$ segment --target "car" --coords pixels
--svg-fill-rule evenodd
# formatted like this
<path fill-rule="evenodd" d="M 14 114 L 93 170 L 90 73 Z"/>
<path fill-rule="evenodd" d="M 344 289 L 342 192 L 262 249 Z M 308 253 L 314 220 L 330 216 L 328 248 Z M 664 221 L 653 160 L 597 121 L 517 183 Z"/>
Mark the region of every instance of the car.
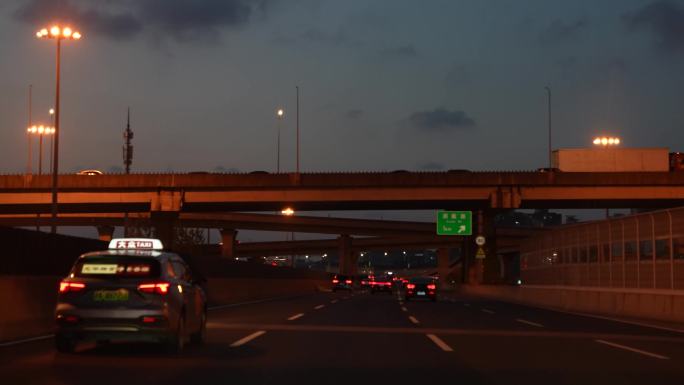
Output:
<path fill-rule="evenodd" d="M 405 300 L 408 301 L 414 298 L 426 298 L 432 300 L 433 302 L 437 300 L 437 279 L 434 277 L 414 277 L 409 279 L 405 287 Z"/>
<path fill-rule="evenodd" d="M 68 276 L 60 282 L 55 314 L 56 320 L 55 347 L 60 352 L 72 354 L 80 341 L 93 341 L 104 343 L 114 340 L 157 342 L 166 345 L 169 351 L 177 353 L 182 351 L 188 339 L 193 343 L 200 344 L 205 340 L 207 313 L 206 297 L 201 279 L 197 278 L 179 255 L 163 251 L 162 241 L 156 239 L 134 238 L 111 239 L 108 250 L 92 252 L 81 255 L 74 264 Z"/>
<path fill-rule="evenodd" d="M 360 288 L 365 289 L 366 289 L 370 288 L 370 284 L 371 280 L 369 275 L 363 274 L 364 275 L 360 275 L 357 277 L 357 281 L 358 283 Z"/>
<path fill-rule="evenodd" d="M 77 171 L 77 175 L 88 175 L 92 176 L 99 175 L 103 175 L 103 172 L 99 170 L 93 169 L 85 169 L 87 170 L 82 170 L 78 172 Z"/>
<path fill-rule="evenodd" d="M 372 276 L 370 284 L 371 284 L 371 294 L 375 294 L 375 292 L 384 291 L 391 293 L 392 289 L 392 280 L 389 276 L 385 275 L 380 275 L 378 276 Z"/>
<path fill-rule="evenodd" d="M 332 291 L 335 292 L 338 290 L 344 290 L 353 291 L 353 280 L 351 276 L 343 275 L 338 275 L 333 276 L 332 282 L 333 286 L 332 287 Z"/>

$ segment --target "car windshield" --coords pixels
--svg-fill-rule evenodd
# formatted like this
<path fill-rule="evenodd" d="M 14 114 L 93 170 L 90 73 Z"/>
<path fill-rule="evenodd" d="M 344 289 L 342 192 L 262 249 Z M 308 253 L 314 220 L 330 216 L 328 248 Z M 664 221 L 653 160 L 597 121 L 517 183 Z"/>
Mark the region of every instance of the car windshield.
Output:
<path fill-rule="evenodd" d="M 111 278 L 155 278 L 160 276 L 160 264 L 158 260 L 150 258 L 145 258 L 130 256 L 93 256 L 79 259 L 73 268 L 72 273 L 76 277 L 84 277 L 110 279 Z"/>

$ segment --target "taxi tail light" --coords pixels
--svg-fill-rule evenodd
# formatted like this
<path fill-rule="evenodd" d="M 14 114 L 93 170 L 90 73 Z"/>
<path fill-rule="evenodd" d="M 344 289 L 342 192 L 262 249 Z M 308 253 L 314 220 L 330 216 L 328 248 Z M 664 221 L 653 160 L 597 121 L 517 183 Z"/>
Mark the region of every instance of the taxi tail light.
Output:
<path fill-rule="evenodd" d="M 59 293 L 74 292 L 84 291 L 85 287 L 86 287 L 84 283 L 78 282 L 71 282 L 62 281 L 60 284 L 59 289 Z"/>
<path fill-rule="evenodd" d="M 334 279 L 333 278 L 332 283 L 335 284 L 339 283 L 339 280 L 338 279 Z"/>
<path fill-rule="evenodd" d="M 346 280 L 346 282 L 345 280 L 346 284 L 352 284 L 352 280 Z"/>
<path fill-rule="evenodd" d="M 149 316 L 143 316 L 142 318 L 142 322 L 145 323 L 154 323 L 158 321 L 158 319 L 157 317 Z"/>
<path fill-rule="evenodd" d="M 428 290 L 434 290 L 436 289 L 436 285 L 434 284 L 428 284 L 427 287 Z"/>
<path fill-rule="evenodd" d="M 166 282 L 157 282 L 155 283 L 143 283 L 138 286 L 138 290 L 144 293 L 151 293 L 155 294 L 164 295 L 168 293 L 170 284 Z"/>
<path fill-rule="evenodd" d="M 415 289 L 415 284 L 407 284 L 407 289 Z"/>

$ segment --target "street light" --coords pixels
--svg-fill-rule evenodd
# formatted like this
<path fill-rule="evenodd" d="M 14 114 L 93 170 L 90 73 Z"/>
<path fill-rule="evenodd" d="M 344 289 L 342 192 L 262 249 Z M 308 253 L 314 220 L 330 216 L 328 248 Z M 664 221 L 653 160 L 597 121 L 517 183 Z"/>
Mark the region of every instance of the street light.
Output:
<path fill-rule="evenodd" d="M 42 175 L 42 163 L 43 135 L 55 135 L 55 128 L 53 127 L 41 125 L 33 125 L 27 129 L 29 135 L 39 135 L 39 162 L 38 175 Z"/>
<path fill-rule="evenodd" d="M 43 28 L 36 33 L 37 38 L 42 39 L 54 39 L 56 42 L 56 83 L 54 125 L 54 132 L 53 136 L 54 140 L 53 148 L 52 189 L 52 196 L 51 211 L 52 217 L 51 232 L 56 234 L 56 223 L 58 207 L 57 206 L 58 169 L 58 165 L 60 122 L 60 66 L 61 40 L 79 40 L 82 36 L 79 31 L 74 31 L 70 26 L 62 27 L 55 25 L 49 29 Z"/>
<path fill-rule="evenodd" d="M 51 171 L 52 169 L 53 161 L 54 141 L 54 136 L 51 136 L 50 143 L 49 168 Z M 54 127 L 55 123 L 55 109 L 50 107 L 49 111 L 49 115 L 50 113 L 52 127 Z"/>
<path fill-rule="evenodd" d="M 277 172 L 279 175 L 280 171 L 280 147 L 281 127 L 281 123 L 284 117 L 284 111 L 282 108 L 278 108 L 276 112 L 277 120 Z"/>
<path fill-rule="evenodd" d="M 616 137 L 608 137 L 602 136 L 604 137 L 598 137 L 594 138 L 593 143 L 594 145 L 607 147 L 605 146 L 616 146 L 620 144 L 621 142 L 620 138 Z"/>
<path fill-rule="evenodd" d="M 295 212 L 291 207 L 287 207 L 281 210 L 281 214 L 285 215 L 286 216 L 292 216 L 296 213 Z"/>

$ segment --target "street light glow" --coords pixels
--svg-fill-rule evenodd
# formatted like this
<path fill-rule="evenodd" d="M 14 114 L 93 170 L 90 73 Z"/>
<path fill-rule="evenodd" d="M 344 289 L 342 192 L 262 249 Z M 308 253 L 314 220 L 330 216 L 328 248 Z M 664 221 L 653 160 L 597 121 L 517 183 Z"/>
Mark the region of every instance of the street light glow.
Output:
<path fill-rule="evenodd" d="M 50 126 L 40 125 L 34 125 L 32 126 L 27 128 L 27 132 L 30 134 L 46 135 L 50 135 L 55 133 L 55 128 Z"/>
<path fill-rule="evenodd" d="M 59 36 L 61 31 L 59 27 L 57 26 L 53 26 L 50 30 L 50 32 L 51 36 L 56 37 L 58 37 Z"/>
<path fill-rule="evenodd" d="M 60 40 L 64 39 L 73 40 L 79 40 L 82 36 L 80 32 L 74 30 L 70 27 L 66 27 L 62 28 L 56 24 L 49 29 L 43 28 L 36 32 L 36 38 L 52 38 Z"/>
<path fill-rule="evenodd" d="M 282 118 L 284 114 L 284 110 L 281 108 L 280 107 L 277 111 L 277 116 L 280 118 Z"/>
<path fill-rule="evenodd" d="M 68 38 L 71 37 L 71 36 L 73 32 L 71 28 L 69 27 L 65 27 L 62 32 L 62 34 L 63 36 Z"/>
<path fill-rule="evenodd" d="M 293 216 L 295 212 L 291 207 L 288 207 L 281 210 L 281 214 L 285 215 L 286 216 Z"/>
<path fill-rule="evenodd" d="M 52 115 L 54 115 L 55 111 L 54 108 L 50 108 L 49 110 L 49 114 Z"/>
<path fill-rule="evenodd" d="M 597 145 L 604 146 L 612 146 L 619 145 L 621 142 L 620 138 L 616 137 L 597 137 L 593 139 L 593 144 L 599 146 Z"/>

